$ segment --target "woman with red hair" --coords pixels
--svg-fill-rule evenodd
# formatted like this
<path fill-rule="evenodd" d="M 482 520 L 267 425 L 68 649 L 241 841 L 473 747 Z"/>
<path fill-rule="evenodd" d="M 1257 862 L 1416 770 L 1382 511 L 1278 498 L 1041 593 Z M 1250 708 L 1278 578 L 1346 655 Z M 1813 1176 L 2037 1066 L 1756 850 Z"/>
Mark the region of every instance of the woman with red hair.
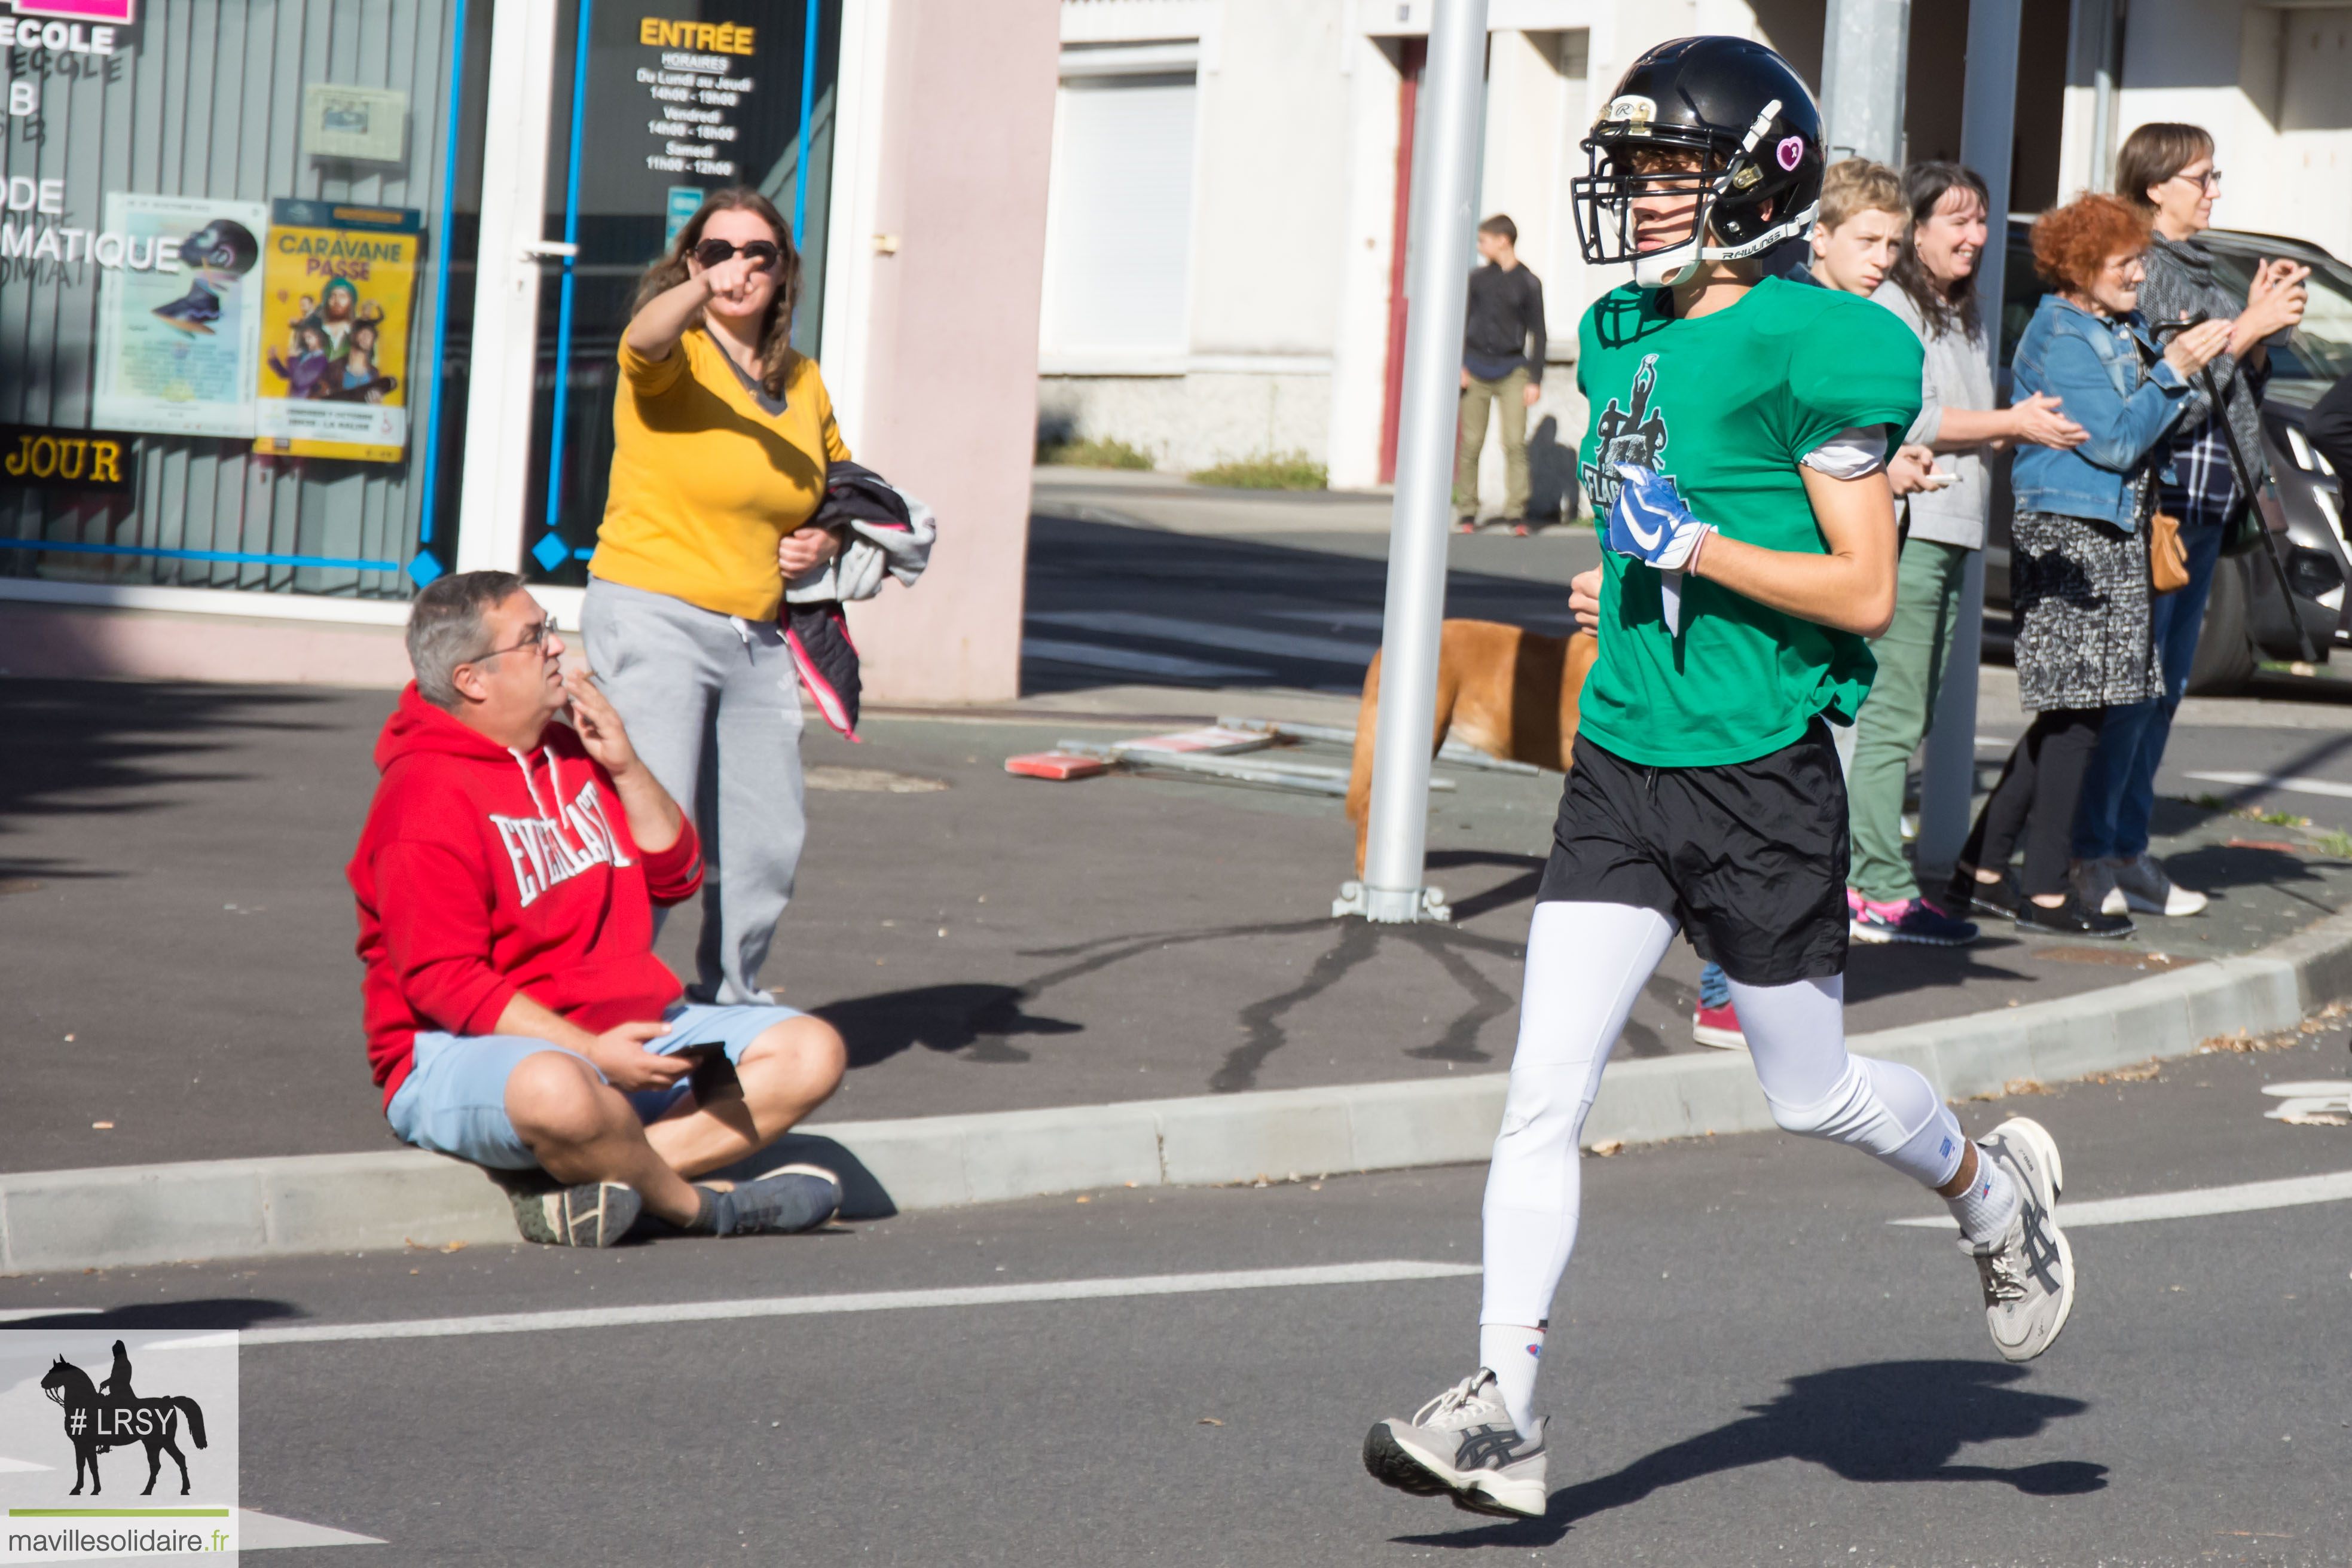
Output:
<path fill-rule="evenodd" d="M 2190 378 L 2227 345 L 2230 323 L 2211 322 L 2183 331 L 2159 350 L 2137 307 L 2150 226 L 2146 217 L 2114 196 L 2091 193 L 2042 215 L 2032 231 L 2037 269 L 2052 285 L 2021 339 L 2012 361 L 2014 399 L 2047 392 L 2088 435 L 2072 449 L 2026 445 L 2014 457 L 2011 588 L 2021 704 L 2036 713 L 1965 843 L 1950 892 L 1955 904 L 2012 918 L 2022 931 L 2119 938 L 2135 929 L 2127 915 L 2104 913 L 2099 896 L 2086 899 L 2069 853 L 2081 787 L 2108 709 L 2160 697 L 2164 679 L 2152 635 L 2148 537 L 2158 444 L 2187 405 Z M 2008 863 L 2021 841 L 2026 855 L 2021 883 L 2011 884 Z"/>

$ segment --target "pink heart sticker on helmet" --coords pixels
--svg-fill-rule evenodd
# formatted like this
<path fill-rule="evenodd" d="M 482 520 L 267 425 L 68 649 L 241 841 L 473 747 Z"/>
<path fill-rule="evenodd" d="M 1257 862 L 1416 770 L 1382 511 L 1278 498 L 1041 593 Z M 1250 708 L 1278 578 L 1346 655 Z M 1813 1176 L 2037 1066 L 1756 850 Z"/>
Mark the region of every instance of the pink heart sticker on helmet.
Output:
<path fill-rule="evenodd" d="M 1782 171 L 1793 171 L 1801 162 L 1804 150 L 1804 141 L 1801 136 L 1789 136 L 1777 144 L 1776 158 Z"/>

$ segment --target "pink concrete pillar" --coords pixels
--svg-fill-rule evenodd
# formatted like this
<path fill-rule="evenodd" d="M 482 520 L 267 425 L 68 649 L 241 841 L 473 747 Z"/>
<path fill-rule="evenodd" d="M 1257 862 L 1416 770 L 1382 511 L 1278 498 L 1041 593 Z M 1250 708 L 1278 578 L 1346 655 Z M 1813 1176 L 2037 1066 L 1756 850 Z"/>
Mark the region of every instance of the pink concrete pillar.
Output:
<path fill-rule="evenodd" d="M 855 455 L 932 506 L 940 519 L 940 537 L 929 572 L 913 591 L 894 588 L 852 611 L 868 699 L 879 702 L 979 703 L 1016 696 L 1034 423 L 1039 313 L 1058 50 L 1058 7 L 1054 0 L 893 0 L 875 229 L 898 238 L 897 252 L 875 257 L 866 385 Z"/>

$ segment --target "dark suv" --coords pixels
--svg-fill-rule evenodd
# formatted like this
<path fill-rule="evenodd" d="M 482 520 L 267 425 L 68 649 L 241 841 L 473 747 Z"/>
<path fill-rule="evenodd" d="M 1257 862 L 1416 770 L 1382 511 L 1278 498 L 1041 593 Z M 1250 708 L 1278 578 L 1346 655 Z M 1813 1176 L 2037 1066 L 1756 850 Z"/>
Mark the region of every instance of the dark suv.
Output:
<path fill-rule="evenodd" d="M 2288 524 L 2281 555 L 2293 598 L 2292 611 L 2282 601 L 2276 575 L 2258 553 L 2223 559 L 2217 573 L 2188 688 L 2193 693 L 2218 694 L 2243 685 L 2263 661 L 2299 661 L 2303 651 L 2290 612 L 2299 621 L 2322 661 L 2337 643 L 2352 643 L 2352 619 L 2346 616 L 2346 588 L 2352 563 L 2344 531 L 2345 482 L 2306 439 L 2303 427 L 2312 404 L 2352 368 L 2352 269 L 2315 245 L 2284 237 L 2213 228 L 2199 240 L 2215 256 L 2217 274 L 2242 296 L 2259 259 L 2285 257 L 2311 267 L 2307 314 L 2284 347 L 2273 348 L 2263 404 L 2264 444 Z M 2002 317 L 2003 369 L 2047 285 L 2035 274 L 2027 221 L 2011 219 Z M 1988 606 L 2005 612 L 2009 604 L 2010 513 L 2004 463 L 1992 509 L 1986 563 Z"/>

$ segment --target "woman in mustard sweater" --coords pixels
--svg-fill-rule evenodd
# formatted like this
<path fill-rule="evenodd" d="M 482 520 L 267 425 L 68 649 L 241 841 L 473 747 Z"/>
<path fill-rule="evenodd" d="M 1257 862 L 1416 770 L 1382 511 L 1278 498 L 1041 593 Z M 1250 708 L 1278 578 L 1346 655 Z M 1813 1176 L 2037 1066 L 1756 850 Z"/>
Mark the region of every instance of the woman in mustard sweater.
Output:
<path fill-rule="evenodd" d="M 791 889 L 805 831 L 795 664 L 777 620 L 786 581 L 833 556 L 839 545 L 826 529 L 803 528 L 824 497 L 828 463 L 849 459 L 816 364 L 789 347 L 801 266 L 782 215 L 758 192 L 737 187 L 712 193 L 643 281 L 622 346 L 610 494 L 585 597 L 583 631 L 588 658 L 642 757 L 673 798 L 693 805 L 708 865 L 694 999 L 728 1005 L 772 1003 L 758 976 Z"/>

